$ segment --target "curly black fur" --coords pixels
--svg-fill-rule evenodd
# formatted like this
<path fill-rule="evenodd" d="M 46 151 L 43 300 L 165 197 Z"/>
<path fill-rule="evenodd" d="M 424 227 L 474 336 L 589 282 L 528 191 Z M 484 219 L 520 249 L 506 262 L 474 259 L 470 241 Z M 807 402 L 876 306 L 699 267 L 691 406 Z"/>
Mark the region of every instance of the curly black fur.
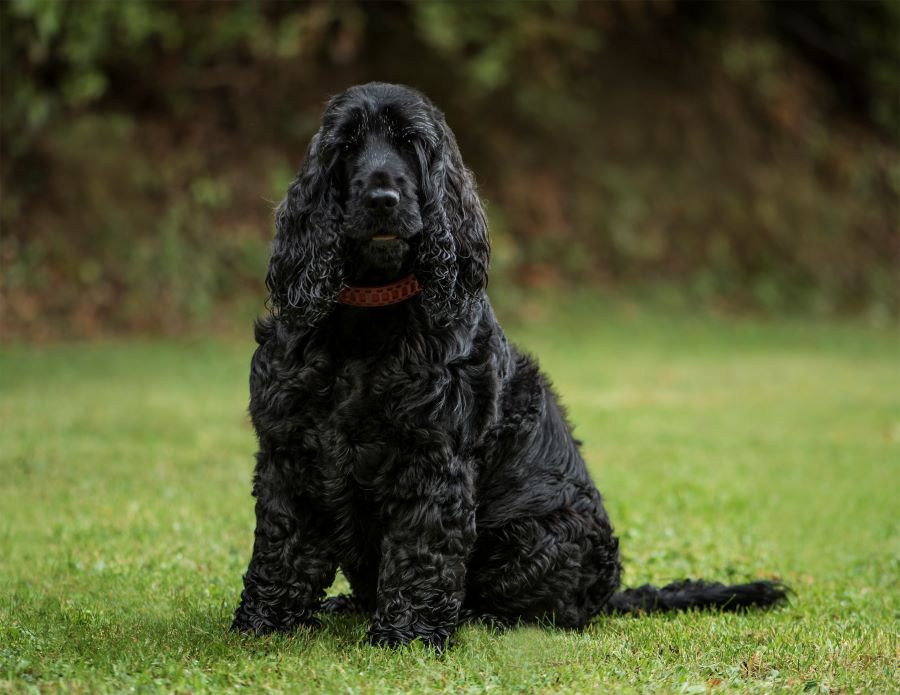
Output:
<path fill-rule="evenodd" d="M 785 598 L 785 588 L 767 581 L 731 587 L 697 582 L 617 592 L 621 574 L 618 541 L 556 397 L 534 361 L 508 343 L 485 294 L 489 249 L 485 217 L 473 181 L 441 112 L 426 97 L 407 87 L 375 83 L 354 87 L 330 101 L 300 171 L 276 213 L 276 233 L 268 275 L 271 315 L 258 322 L 250 377 L 251 415 L 260 442 L 253 487 L 257 521 L 254 548 L 232 629 L 263 634 L 315 623 L 317 611 L 356 610 L 372 615 L 370 639 L 377 644 L 401 644 L 417 638 L 441 648 L 462 620 L 482 617 L 497 623 L 549 620 L 560 626 L 580 627 L 600 613 L 712 606 L 724 609 L 771 605 Z M 386 282 L 413 271 L 423 285 L 423 294 L 391 307 L 357 308 L 336 303 L 344 284 Z M 353 596 L 322 601 L 339 566 L 351 584 Z M 395 208 L 374 210 L 369 203 L 387 190 Z"/>

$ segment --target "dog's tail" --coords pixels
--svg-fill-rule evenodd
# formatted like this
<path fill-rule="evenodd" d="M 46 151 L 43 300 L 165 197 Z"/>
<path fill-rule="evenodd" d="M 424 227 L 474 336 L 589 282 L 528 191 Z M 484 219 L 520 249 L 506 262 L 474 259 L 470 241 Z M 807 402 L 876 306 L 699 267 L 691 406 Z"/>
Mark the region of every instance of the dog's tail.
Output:
<path fill-rule="evenodd" d="M 612 596 L 606 606 L 606 613 L 613 614 L 669 612 L 703 608 L 716 608 L 723 611 L 737 611 L 751 607 L 768 608 L 786 600 L 790 589 L 780 582 L 760 581 L 743 584 L 729 585 L 713 582 L 682 580 L 660 588 L 646 585 L 631 589 L 626 589 Z"/>

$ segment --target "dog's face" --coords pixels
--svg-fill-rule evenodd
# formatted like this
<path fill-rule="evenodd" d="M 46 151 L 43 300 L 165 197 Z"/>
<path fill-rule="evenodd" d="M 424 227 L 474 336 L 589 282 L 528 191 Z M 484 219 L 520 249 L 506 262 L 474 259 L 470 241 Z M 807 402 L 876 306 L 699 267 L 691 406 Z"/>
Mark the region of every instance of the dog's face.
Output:
<path fill-rule="evenodd" d="M 464 167 L 456 142 L 442 114 L 423 94 L 402 85 L 374 83 L 353 87 L 330 100 L 323 115 L 321 127 L 311 141 L 303 166 L 275 214 L 277 231 L 267 277 L 271 307 L 277 315 L 310 326 L 330 313 L 344 284 L 381 284 L 413 271 L 422 286 L 421 303 L 438 324 L 465 314 L 467 305 L 479 297 L 485 286 L 489 251 L 485 218 L 470 172 Z"/>
<path fill-rule="evenodd" d="M 403 108 L 396 104 L 357 105 L 339 116 L 334 136 L 338 143 L 338 160 L 335 173 L 344 215 L 342 229 L 345 240 L 345 268 L 348 281 L 369 284 L 392 280 L 410 271 L 423 226 L 419 197 L 421 173 L 417 150 L 421 138 L 413 124 L 424 119 L 420 109 Z"/>

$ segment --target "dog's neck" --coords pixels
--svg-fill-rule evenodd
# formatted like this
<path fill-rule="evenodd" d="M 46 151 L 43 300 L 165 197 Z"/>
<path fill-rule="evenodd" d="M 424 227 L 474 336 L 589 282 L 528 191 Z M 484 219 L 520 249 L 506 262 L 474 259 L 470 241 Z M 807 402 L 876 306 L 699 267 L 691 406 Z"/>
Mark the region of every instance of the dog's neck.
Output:
<path fill-rule="evenodd" d="M 413 330 L 411 325 L 417 322 L 416 317 L 419 301 L 414 298 L 410 300 L 382 306 L 362 307 L 339 303 L 328 318 L 323 328 L 327 332 L 332 354 L 338 358 L 373 358 L 377 360 L 386 355 L 396 354 L 399 343 Z"/>
<path fill-rule="evenodd" d="M 348 265 L 344 289 L 339 294 L 338 305 L 332 315 L 330 331 L 338 352 L 356 356 L 371 356 L 396 347 L 396 341 L 406 334 L 420 303 L 417 297 L 421 290 L 418 280 L 413 272 L 413 254 L 406 253 L 396 259 L 397 263 L 375 262 L 369 257 L 353 257 Z"/>
<path fill-rule="evenodd" d="M 347 285 L 338 296 L 338 302 L 345 305 L 357 307 L 381 307 L 399 303 L 407 300 L 415 296 L 421 291 L 421 287 L 414 274 L 410 274 L 405 277 L 388 284 L 359 286 L 355 285 Z"/>
<path fill-rule="evenodd" d="M 364 244 L 356 248 L 356 252 L 352 254 L 347 265 L 345 286 L 338 298 L 339 304 L 366 308 L 387 306 L 406 301 L 418 294 L 421 289 L 418 281 L 413 272 L 413 255 L 406 241 L 396 241 L 387 249 L 373 250 L 370 245 Z"/>

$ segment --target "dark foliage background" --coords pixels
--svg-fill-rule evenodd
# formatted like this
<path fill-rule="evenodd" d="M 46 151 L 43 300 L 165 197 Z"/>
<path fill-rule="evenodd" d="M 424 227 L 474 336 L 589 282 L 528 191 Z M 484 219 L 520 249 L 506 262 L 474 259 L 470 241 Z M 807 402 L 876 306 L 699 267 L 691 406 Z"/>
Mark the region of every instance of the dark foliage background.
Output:
<path fill-rule="evenodd" d="M 39 338 L 124 330 L 167 331 L 226 322 L 259 310 L 272 210 L 298 165 L 327 96 L 355 82 L 379 79 L 417 85 L 443 107 L 488 202 L 495 247 L 491 293 L 502 304 L 526 287 L 557 288 L 592 286 L 666 301 L 738 311 L 861 313 L 883 320 L 898 312 L 900 157 L 900 2 L 878 2 L 512 2 L 320 2 L 300 3 L 11 0 L 0 4 L 2 75 L 2 197 L 0 243 L 3 336 Z"/>

